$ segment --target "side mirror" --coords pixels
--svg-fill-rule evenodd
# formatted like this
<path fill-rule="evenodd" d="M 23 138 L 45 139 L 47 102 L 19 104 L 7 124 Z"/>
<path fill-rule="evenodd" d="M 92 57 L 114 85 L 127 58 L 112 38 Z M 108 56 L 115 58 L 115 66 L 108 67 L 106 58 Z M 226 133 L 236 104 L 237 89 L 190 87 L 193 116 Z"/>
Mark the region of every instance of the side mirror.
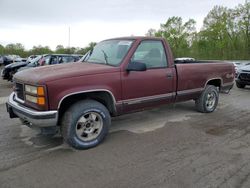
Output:
<path fill-rule="evenodd" d="M 130 71 L 146 71 L 147 69 L 146 64 L 144 63 L 133 61 L 129 63 L 127 69 L 125 70 Z"/>

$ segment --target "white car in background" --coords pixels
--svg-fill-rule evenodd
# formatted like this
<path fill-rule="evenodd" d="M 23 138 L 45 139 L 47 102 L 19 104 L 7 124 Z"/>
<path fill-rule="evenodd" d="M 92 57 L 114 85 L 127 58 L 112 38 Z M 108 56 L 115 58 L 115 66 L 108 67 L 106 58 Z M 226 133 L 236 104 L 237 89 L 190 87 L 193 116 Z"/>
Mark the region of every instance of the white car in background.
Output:
<path fill-rule="evenodd" d="M 182 57 L 180 58 L 175 58 L 174 61 L 176 63 L 190 63 L 196 60 L 194 59 L 196 58 L 186 57 Z"/>
<path fill-rule="evenodd" d="M 175 58 L 176 61 L 195 61 L 195 58 L 187 57 L 183 57 L 179 58 Z"/>
<path fill-rule="evenodd" d="M 235 72 L 237 72 L 238 69 L 241 65 L 242 67 L 242 64 L 238 62 L 233 62 L 235 68 Z"/>

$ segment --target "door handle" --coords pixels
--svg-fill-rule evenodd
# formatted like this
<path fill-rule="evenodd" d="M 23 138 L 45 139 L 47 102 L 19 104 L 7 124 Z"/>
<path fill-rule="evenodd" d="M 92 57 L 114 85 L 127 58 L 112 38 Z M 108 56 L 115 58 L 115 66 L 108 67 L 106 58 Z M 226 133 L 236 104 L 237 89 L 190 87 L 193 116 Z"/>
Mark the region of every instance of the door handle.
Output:
<path fill-rule="evenodd" d="M 165 76 L 169 79 L 172 79 L 173 75 L 172 73 L 169 73 Z"/>

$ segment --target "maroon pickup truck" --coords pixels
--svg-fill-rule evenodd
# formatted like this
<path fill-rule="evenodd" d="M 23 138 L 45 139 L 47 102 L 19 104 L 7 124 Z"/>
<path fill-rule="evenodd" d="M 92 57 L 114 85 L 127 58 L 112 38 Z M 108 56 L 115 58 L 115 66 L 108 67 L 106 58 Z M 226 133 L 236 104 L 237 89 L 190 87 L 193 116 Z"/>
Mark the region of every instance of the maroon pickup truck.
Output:
<path fill-rule="evenodd" d="M 81 62 L 70 64 L 55 65 L 36 68 L 19 72 L 14 77 L 14 91 L 10 96 L 6 105 L 11 118 L 19 117 L 23 123 L 31 127 L 49 128 L 50 127 L 59 127 L 65 142 L 77 149 L 85 149 L 93 147 L 101 143 L 107 134 L 111 123 L 111 117 L 155 107 L 160 105 L 190 100 L 194 100 L 197 110 L 204 113 L 209 113 L 214 111 L 218 103 L 219 95 L 219 91 L 228 92 L 233 86 L 235 73 L 233 64 L 222 62 L 192 61 L 188 62 L 183 61 L 179 62 L 174 62 L 172 53 L 170 48 L 166 41 L 162 38 L 140 37 L 128 37 L 105 40 L 99 43 L 86 55 L 85 62 Z"/>

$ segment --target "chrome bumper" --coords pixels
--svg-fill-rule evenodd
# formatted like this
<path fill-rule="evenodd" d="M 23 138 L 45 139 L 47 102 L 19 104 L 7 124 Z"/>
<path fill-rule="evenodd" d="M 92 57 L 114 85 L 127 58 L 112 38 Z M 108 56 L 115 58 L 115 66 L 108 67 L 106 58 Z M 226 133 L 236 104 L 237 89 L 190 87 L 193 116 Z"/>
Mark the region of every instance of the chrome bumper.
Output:
<path fill-rule="evenodd" d="M 9 112 L 10 118 L 20 117 L 19 118 L 29 126 L 34 127 L 50 127 L 55 126 L 57 125 L 58 115 L 58 111 L 37 111 L 26 107 L 22 105 L 21 105 L 15 101 L 14 102 L 15 93 L 13 92 L 10 96 L 7 103 L 6 104 L 8 114 Z"/>
<path fill-rule="evenodd" d="M 230 82 L 230 83 L 223 84 L 220 89 L 221 94 L 222 93 L 224 93 L 228 94 L 233 87 L 234 86 L 234 82 Z"/>

